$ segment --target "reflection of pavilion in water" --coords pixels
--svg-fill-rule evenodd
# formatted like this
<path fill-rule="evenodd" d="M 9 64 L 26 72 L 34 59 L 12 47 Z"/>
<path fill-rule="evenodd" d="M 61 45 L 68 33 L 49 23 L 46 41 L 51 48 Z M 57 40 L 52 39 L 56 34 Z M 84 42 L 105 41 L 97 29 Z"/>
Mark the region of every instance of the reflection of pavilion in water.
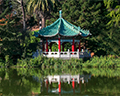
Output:
<path fill-rule="evenodd" d="M 47 76 L 47 78 L 45 80 L 45 87 L 47 88 L 47 92 L 52 93 L 72 93 L 70 92 L 76 93 L 80 92 L 81 87 L 81 83 L 84 83 L 89 81 L 87 80 L 91 78 L 91 75 L 56 75 L 52 76 L 51 75 Z M 64 86 L 61 86 L 61 83 L 67 83 L 72 85 L 72 90 L 70 89 L 69 91 L 65 91 L 62 87 Z M 51 86 L 51 83 L 58 83 L 58 87 L 55 89 L 51 89 L 48 85 L 50 84 Z M 78 83 L 80 87 L 79 90 L 75 88 L 75 83 L 77 82 Z"/>

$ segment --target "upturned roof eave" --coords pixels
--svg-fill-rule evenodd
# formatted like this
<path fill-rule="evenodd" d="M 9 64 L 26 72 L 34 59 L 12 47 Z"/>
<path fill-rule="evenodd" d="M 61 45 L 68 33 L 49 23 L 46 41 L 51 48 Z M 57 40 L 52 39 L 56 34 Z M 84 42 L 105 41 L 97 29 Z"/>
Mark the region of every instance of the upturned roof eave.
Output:
<path fill-rule="evenodd" d="M 58 18 L 55 22 L 48 26 L 43 29 L 39 30 L 38 33 L 39 37 L 46 37 L 44 38 L 51 37 L 56 37 L 54 36 L 59 35 L 65 37 L 70 37 L 79 36 L 79 35 L 83 37 L 86 37 L 90 35 L 92 33 L 88 32 L 86 31 L 88 30 L 83 30 L 79 28 L 81 27 L 78 27 L 72 24 L 61 17 L 62 18 Z M 65 29 L 69 32 L 65 32 L 62 28 L 62 26 L 61 21 L 64 25 L 64 27 L 65 25 L 67 29 Z M 53 26 L 57 24 L 58 27 L 57 28 Z M 47 29 L 51 28 L 50 29 L 50 30 Z M 53 30 L 54 29 L 56 30 Z M 51 32 L 53 33 L 50 33 Z"/>
<path fill-rule="evenodd" d="M 45 35 L 47 36 L 43 35 L 45 36 L 39 34 L 39 37 L 43 37 L 47 38 L 48 36 L 48 38 L 57 36 L 58 35 L 64 37 L 70 37 L 81 36 L 80 34 L 72 35 L 67 36 L 69 35 L 63 35 L 58 33 L 54 35 Z"/>
<path fill-rule="evenodd" d="M 47 36 L 43 35 L 45 36 L 39 34 L 39 37 L 51 38 L 57 36 L 58 35 L 64 37 L 74 37 L 79 36 L 83 37 L 87 37 L 91 34 L 85 35 L 85 36 L 80 34 L 80 33 L 75 35 L 71 35 L 67 36 L 69 35 L 63 35 L 58 33 L 54 35 L 45 35 Z"/>
<path fill-rule="evenodd" d="M 40 37 L 53 37 L 59 34 L 60 27 L 61 23 L 61 19 L 60 18 L 56 21 L 60 20 L 60 22 L 59 26 L 57 30 L 57 33 L 53 35 L 41 35 L 39 34 Z M 49 26 L 48 27 L 52 26 L 54 24 L 56 23 L 53 23 L 53 24 Z"/>

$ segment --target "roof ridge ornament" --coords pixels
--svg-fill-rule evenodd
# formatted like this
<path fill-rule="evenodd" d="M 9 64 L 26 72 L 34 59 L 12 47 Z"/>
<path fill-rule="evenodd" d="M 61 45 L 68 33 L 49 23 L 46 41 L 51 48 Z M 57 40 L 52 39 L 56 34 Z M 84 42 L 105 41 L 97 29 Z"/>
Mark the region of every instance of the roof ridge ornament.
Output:
<path fill-rule="evenodd" d="M 62 18 L 62 10 L 60 10 L 59 13 L 59 18 Z"/>

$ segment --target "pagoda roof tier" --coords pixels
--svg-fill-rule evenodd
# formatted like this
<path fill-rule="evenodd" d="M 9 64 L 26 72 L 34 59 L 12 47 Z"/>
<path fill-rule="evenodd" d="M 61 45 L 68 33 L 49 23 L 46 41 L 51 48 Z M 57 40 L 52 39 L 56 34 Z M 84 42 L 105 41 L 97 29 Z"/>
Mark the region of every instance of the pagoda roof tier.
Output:
<path fill-rule="evenodd" d="M 37 32 L 34 32 L 34 36 L 39 37 L 54 37 L 58 35 L 59 36 L 66 37 L 70 37 L 79 36 L 79 35 L 84 37 L 88 37 L 87 36 L 92 34 L 88 31 L 90 30 L 84 30 L 79 27 L 76 26 L 68 22 L 64 19 L 61 17 L 61 13 L 60 16 L 60 18 L 55 21 L 55 22 L 48 26 L 42 29 Z"/>

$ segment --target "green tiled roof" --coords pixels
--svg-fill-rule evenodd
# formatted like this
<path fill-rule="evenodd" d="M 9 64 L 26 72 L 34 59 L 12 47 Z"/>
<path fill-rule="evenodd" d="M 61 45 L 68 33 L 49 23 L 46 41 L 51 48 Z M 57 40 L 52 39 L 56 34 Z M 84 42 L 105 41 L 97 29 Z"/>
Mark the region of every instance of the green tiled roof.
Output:
<path fill-rule="evenodd" d="M 53 37 L 57 35 L 64 36 L 75 36 L 80 35 L 84 37 L 89 36 L 87 35 L 91 35 L 90 34 L 89 30 L 82 30 L 81 28 L 74 25 L 70 23 L 65 20 L 60 16 L 60 18 L 58 19 L 52 24 L 42 29 L 37 32 L 34 33 L 34 36 L 38 37 L 38 35 L 42 37 Z"/>

